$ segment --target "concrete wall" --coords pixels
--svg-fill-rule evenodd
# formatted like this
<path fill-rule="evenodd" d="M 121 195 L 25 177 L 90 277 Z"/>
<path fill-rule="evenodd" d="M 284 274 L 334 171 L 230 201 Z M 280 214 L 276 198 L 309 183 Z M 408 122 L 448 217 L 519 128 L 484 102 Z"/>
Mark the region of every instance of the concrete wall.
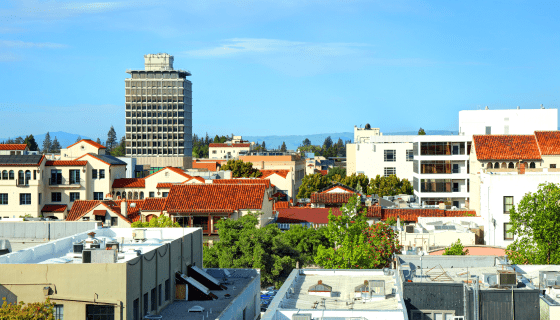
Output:
<path fill-rule="evenodd" d="M 99 224 L 98 222 L 76 221 L 77 222 L 39 221 L 11 222 L 0 222 L 0 238 L 33 239 L 50 240 L 59 239 L 94 229 L 98 228 Z"/>
<path fill-rule="evenodd" d="M 412 182 L 413 174 L 413 161 L 406 161 L 406 153 L 408 149 L 412 152 L 413 146 L 412 142 L 382 143 L 375 143 L 373 139 L 371 143 L 362 143 L 356 145 L 355 161 L 356 165 L 355 169 L 357 173 L 362 172 L 370 178 L 375 178 L 377 175 L 384 176 L 384 168 L 388 167 L 396 169 L 396 176 L 400 178 L 405 178 Z M 395 150 L 396 154 L 396 161 L 392 162 L 386 162 L 384 155 L 386 150 Z M 388 138 L 385 136 L 381 138 Z"/>
<path fill-rule="evenodd" d="M 242 292 L 216 317 L 216 320 L 225 320 L 236 319 L 243 320 L 241 319 L 254 320 L 260 316 L 260 273 L 258 273 L 256 277 L 244 288 L 236 288 Z M 245 310 L 245 318 L 243 318 L 243 310 Z"/>
<path fill-rule="evenodd" d="M 491 267 L 496 265 L 496 256 L 428 256 L 406 255 L 398 255 L 400 263 L 410 263 L 414 267 L 432 268 L 440 265 L 444 268 L 458 267 L 462 268 L 471 267 Z"/>
<path fill-rule="evenodd" d="M 558 109 L 510 109 L 508 110 L 464 110 L 459 112 L 459 131 L 461 135 L 486 134 L 486 126 L 491 126 L 491 134 L 532 134 L 537 130 L 558 130 Z M 504 132 L 508 126 L 508 132 Z"/>

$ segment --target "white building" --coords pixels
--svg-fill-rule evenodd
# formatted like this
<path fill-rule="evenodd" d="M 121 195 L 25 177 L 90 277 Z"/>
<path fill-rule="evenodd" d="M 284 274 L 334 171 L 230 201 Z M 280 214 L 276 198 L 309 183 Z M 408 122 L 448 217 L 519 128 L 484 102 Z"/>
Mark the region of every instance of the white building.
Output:
<path fill-rule="evenodd" d="M 460 135 L 471 136 L 477 134 L 481 135 L 488 134 L 533 134 L 534 131 L 543 130 L 547 131 L 554 130 L 558 130 L 558 109 L 521 109 L 492 110 L 488 109 L 484 110 L 463 110 L 459 112 L 459 131 Z"/>
<path fill-rule="evenodd" d="M 380 130 L 380 128 L 371 128 L 370 124 L 366 124 L 364 128 L 360 128 L 356 126 L 354 126 L 354 141 L 353 141 L 355 144 L 360 143 L 369 142 L 371 136 L 381 136 L 382 134 Z"/>

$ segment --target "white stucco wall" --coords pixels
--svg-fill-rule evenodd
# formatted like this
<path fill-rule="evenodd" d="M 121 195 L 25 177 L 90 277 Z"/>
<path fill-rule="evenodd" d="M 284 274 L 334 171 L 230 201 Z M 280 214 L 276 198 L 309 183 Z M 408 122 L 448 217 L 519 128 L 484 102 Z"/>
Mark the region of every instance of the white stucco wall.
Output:
<path fill-rule="evenodd" d="M 558 109 L 509 109 L 507 110 L 464 110 L 459 112 L 459 132 L 463 135 L 486 134 L 486 126 L 491 126 L 491 134 L 532 134 L 538 130 L 558 130 Z"/>

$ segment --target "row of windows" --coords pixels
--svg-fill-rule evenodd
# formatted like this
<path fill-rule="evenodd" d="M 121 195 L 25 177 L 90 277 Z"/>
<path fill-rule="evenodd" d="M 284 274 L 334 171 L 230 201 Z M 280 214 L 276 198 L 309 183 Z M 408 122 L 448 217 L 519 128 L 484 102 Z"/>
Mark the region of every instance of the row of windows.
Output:
<path fill-rule="evenodd" d="M 168 104 L 158 105 L 153 105 L 150 103 L 152 99 L 148 99 L 149 104 L 135 104 L 137 103 L 130 104 L 126 104 L 126 110 L 131 110 L 135 111 L 138 110 L 184 110 L 184 106 L 180 100 L 178 104 L 174 104 L 166 105 Z"/>
<path fill-rule="evenodd" d="M 124 101 L 128 103 L 133 102 L 166 102 L 170 102 L 168 103 L 174 102 L 176 103 L 181 102 L 185 103 L 184 97 L 175 95 L 176 96 L 126 96 Z M 186 99 L 190 100 L 191 99 L 187 97 Z"/>
<path fill-rule="evenodd" d="M 184 124 L 184 119 L 126 119 L 126 124 L 134 124 L 132 125 L 139 124 L 149 125 L 152 124 L 165 124 L 163 125 L 170 124 Z"/>
<path fill-rule="evenodd" d="M 183 88 L 176 89 L 176 88 L 171 89 L 171 88 L 167 89 L 162 89 L 160 88 L 156 89 L 126 89 L 125 95 L 157 95 L 155 94 L 161 95 L 178 95 L 176 94 L 181 95 L 183 94 Z"/>
<path fill-rule="evenodd" d="M 62 193 L 60 192 L 55 192 L 51 193 L 51 201 L 54 202 L 61 202 L 62 200 Z M 80 199 L 80 193 L 78 192 L 70 192 L 69 194 L 70 198 L 70 202 L 73 202 Z"/>
<path fill-rule="evenodd" d="M 126 128 L 126 132 L 163 132 L 184 132 L 184 127 L 182 127 L 182 126 L 178 128 L 174 126 L 174 127 L 145 127 L 135 127 L 127 126 Z"/>
<path fill-rule="evenodd" d="M 519 162 L 508 162 L 510 163 L 502 162 L 503 163 L 498 162 L 492 163 L 490 162 L 486 164 L 486 168 L 489 169 L 511 169 L 518 168 L 519 166 Z M 536 166 L 535 162 L 529 162 L 531 163 L 524 162 L 525 166 L 525 168 L 529 168 L 533 169 L 537 167 Z M 551 164 L 551 168 L 556 168 L 556 164 Z"/>
<path fill-rule="evenodd" d="M 182 87 L 185 82 L 181 81 L 126 81 L 125 83 L 125 87 L 129 88 L 130 87 L 134 88 L 147 87 Z"/>
<path fill-rule="evenodd" d="M 171 288 L 171 283 L 170 279 L 166 279 L 163 288 L 162 283 L 150 290 L 150 298 L 146 292 L 143 297 L 143 314 L 144 316 L 148 315 L 150 311 L 155 312 L 158 306 L 161 307 L 164 301 L 169 301 L 171 297 L 170 298 Z M 139 299 L 135 299 L 133 303 L 133 320 L 140 320 L 140 312 Z"/>
<path fill-rule="evenodd" d="M 174 141 L 176 142 L 170 141 L 157 141 L 141 142 L 137 142 L 131 141 L 133 142 L 127 142 L 126 145 L 127 148 L 134 147 L 183 147 L 184 145 L 184 141 Z"/>
<path fill-rule="evenodd" d="M 29 180 L 31 180 L 31 171 L 29 170 L 24 171 L 19 169 L 18 174 L 18 184 L 23 185 L 23 184 L 27 185 Z M 13 170 L 3 170 L 0 176 L 1 181 L 2 180 L 14 180 L 15 178 L 15 171 Z M 33 170 L 33 180 L 37 180 L 37 170 Z"/>
<path fill-rule="evenodd" d="M 185 136 L 181 133 L 179 134 L 168 134 L 170 135 L 164 134 L 137 134 L 139 135 L 133 134 L 127 134 L 126 137 L 127 140 L 131 140 L 144 139 L 144 140 L 149 139 L 149 140 L 156 139 L 166 139 L 164 140 L 171 139 L 178 139 L 183 140 Z"/>
<path fill-rule="evenodd" d="M 184 117 L 184 112 L 130 112 L 126 111 L 126 117 Z"/>
<path fill-rule="evenodd" d="M 179 79 L 179 75 L 178 72 L 132 72 L 132 79 Z M 130 81 L 133 82 L 135 81 Z"/>
<path fill-rule="evenodd" d="M 126 151 L 127 154 L 148 154 L 148 155 L 152 154 L 156 155 L 177 154 L 183 154 L 184 150 L 185 149 L 133 149 L 127 148 Z"/>
<path fill-rule="evenodd" d="M 31 205 L 31 193 L 20 193 L 19 196 L 20 201 L 20 205 Z M 62 192 L 52 192 L 51 195 L 51 202 L 62 202 Z M 0 193 L 0 205 L 9 205 L 9 195 L 6 193 Z M 80 192 L 69 192 L 70 202 L 73 202 L 80 199 Z M 103 192 L 94 192 L 93 195 L 94 200 L 103 200 Z M 38 204 L 40 205 L 42 201 L 42 195 L 40 192 L 38 195 Z"/>
<path fill-rule="evenodd" d="M 397 157 L 396 150 L 384 150 L 384 161 L 387 162 L 396 162 Z M 409 149 L 411 150 L 406 150 L 406 161 L 413 161 L 413 150 Z"/>

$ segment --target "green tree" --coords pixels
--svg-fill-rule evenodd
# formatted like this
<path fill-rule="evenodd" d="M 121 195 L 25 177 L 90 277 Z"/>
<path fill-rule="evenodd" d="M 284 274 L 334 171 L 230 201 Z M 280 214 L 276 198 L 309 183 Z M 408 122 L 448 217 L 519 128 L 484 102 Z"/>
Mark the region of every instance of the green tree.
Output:
<path fill-rule="evenodd" d="M 382 177 L 378 174 L 375 179 L 371 179 L 369 183 L 369 187 L 367 189 L 367 195 L 376 194 L 381 197 L 386 196 L 391 196 L 401 194 L 413 194 L 413 188 L 410 182 L 406 179 L 400 179 L 394 175 L 387 177 Z"/>
<path fill-rule="evenodd" d="M 30 151 L 38 151 L 38 145 L 33 135 L 32 134 L 27 136 L 26 137 L 24 141 L 24 142 L 28 147 Z"/>
<path fill-rule="evenodd" d="M 262 149 L 265 150 L 266 150 L 266 145 L 264 140 L 262 143 Z"/>
<path fill-rule="evenodd" d="M 342 183 L 347 186 L 356 189 L 361 192 L 365 193 L 368 189 L 369 182 L 370 182 L 367 176 L 363 174 L 358 174 L 357 176 L 354 172 L 353 174 L 342 179 Z"/>
<path fill-rule="evenodd" d="M 420 128 L 418 132 L 418 135 L 426 135 L 425 130 L 422 128 Z"/>
<path fill-rule="evenodd" d="M 342 178 L 345 178 L 346 176 L 346 169 L 341 167 L 334 167 L 330 169 L 329 169 L 328 173 L 326 176 L 326 177 L 329 181 L 333 181 L 333 178 L 333 177 L 337 175 L 341 178 L 338 178 L 338 180 L 334 180 L 334 181 L 341 182 L 342 182 Z"/>
<path fill-rule="evenodd" d="M 20 136 L 18 137 L 14 140 L 15 145 L 16 144 L 23 144 L 24 142 L 24 141 L 23 137 Z"/>
<path fill-rule="evenodd" d="M 327 238 L 326 234 L 328 229 L 324 227 L 317 229 L 296 224 L 293 224 L 288 231 L 283 232 L 283 236 L 291 248 L 295 248 L 298 254 L 294 257 L 301 268 L 314 264 L 314 258 L 320 245 L 327 246 L 331 246 L 331 244 Z"/>
<path fill-rule="evenodd" d="M 42 152 L 44 153 L 48 153 L 50 152 L 52 143 L 49 132 L 47 132 L 43 141 L 42 146 L 43 147 Z"/>
<path fill-rule="evenodd" d="M 5 297 L 2 297 L 3 303 L 0 309 L 0 319 L 7 320 L 55 320 L 54 315 L 54 303 L 50 302 L 50 299 L 47 298 L 45 302 L 41 302 L 31 303 L 26 304 L 22 301 L 16 304 L 8 304 Z"/>
<path fill-rule="evenodd" d="M 285 142 L 283 141 L 282 145 L 281 146 L 280 151 L 285 152 L 287 151 L 287 147 Z"/>
<path fill-rule="evenodd" d="M 544 183 L 539 185 L 538 189 L 535 193 L 529 192 L 523 197 L 517 206 L 515 206 L 509 211 L 510 221 L 512 224 L 511 232 L 515 238 L 514 242 L 508 245 L 506 252 L 512 263 L 517 264 L 560 264 L 560 239 L 558 231 L 560 228 L 560 185 L 552 183 Z"/>
<path fill-rule="evenodd" d="M 57 139 L 56 135 L 54 139 L 52 142 L 49 152 L 52 153 L 59 153 L 61 148 L 61 146 Z"/>
<path fill-rule="evenodd" d="M 263 174 L 258 170 L 253 168 L 253 164 L 250 162 L 243 162 L 243 160 L 229 160 L 226 164 L 221 166 L 221 170 L 231 170 L 233 178 L 250 177 L 259 177 Z"/>
<path fill-rule="evenodd" d="M 113 156 L 117 157 L 121 157 L 125 156 L 126 152 L 125 140 L 125 136 L 123 136 L 120 141 L 120 143 L 116 147 L 111 150 L 110 154 Z"/>
<path fill-rule="evenodd" d="M 302 146 L 306 147 L 311 145 L 311 141 L 307 138 L 305 138 L 302 142 Z"/>
<path fill-rule="evenodd" d="M 451 247 L 445 248 L 443 255 L 466 255 L 470 252 L 469 251 L 468 249 L 464 249 L 464 247 L 461 243 L 459 238 L 457 241 L 450 246 Z"/>
<path fill-rule="evenodd" d="M 325 140 L 323 144 L 324 151 L 325 150 L 326 150 L 330 148 L 333 144 L 332 138 L 329 135 Z"/>
<path fill-rule="evenodd" d="M 101 138 L 97 138 L 96 143 L 100 144 L 101 146 L 102 144 L 102 143 L 100 139 Z"/>
<path fill-rule="evenodd" d="M 315 192 L 329 185 L 329 183 L 326 177 L 319 173 L 315 173 L 317 174 L 307 175 L 303 177 L 302 182 L 297 195 L 297 198 L 309 198 L 313 192 Z"/>
<path fill-rule="evenodd" d="M 82 140 L 81 136 L 79 134 L 76 140 L 76 143 Z"/>
<path fill-rule="evenodd" d="M 347 204 L 341 207 L 341 216 L 334 216 L 331 211 L 329 214 L 329 221 L 326 234 L 327 238 L 333 245 L 332 247 L 319 246 L 315 260 L 316 263 L 324 268 L 331 269 L 343 269 L 347 268 L 356 269 L 377 269 L 386 267 L 391 263 L 392 255 L 399 252 L 401 248 L 397 235 L 386 223 L 380 222 L 370 226 L 365 215 L 366 210 L 361 205 L 355 194 L 349 200 Z"/>
<path fill-rule="evenodd" d="M 203 259 L 205 268 L 257 268 L 261 270 L 261 285 L 272 285 L 279 287 L 295 266 L 298 253 L 284 238 L 282 233 L 273 223 L 261 228 L 256 227 L 259 222 L 258 217 L 259 213 L 250 213 L 236 220 L 230 219 L 222 219 L 217 224 L 219 239 L 212 247 L 204 248 Z"/>
<path fill-rule="evenodd" d="M 173 221 L 170 217 L 163 215 L 158 216 L 160 217 L 153 217 L 149 222 L 145 222 L 137 221 L 132 223 L 131 226 L 133 228 L 165 228 L 172 227 L 176 228 L 181 227 L 179 223 L 177 222 L 173 222 Z"/>
<path fill-rule="evenodd" d="M 117 138 L 116 133 L 113 126 L 112 125 L 109 131 L 108 131 L 106 143 L 106 148 L 109 150 L 106 150 L 110 153 L 117 142 Z"/>

